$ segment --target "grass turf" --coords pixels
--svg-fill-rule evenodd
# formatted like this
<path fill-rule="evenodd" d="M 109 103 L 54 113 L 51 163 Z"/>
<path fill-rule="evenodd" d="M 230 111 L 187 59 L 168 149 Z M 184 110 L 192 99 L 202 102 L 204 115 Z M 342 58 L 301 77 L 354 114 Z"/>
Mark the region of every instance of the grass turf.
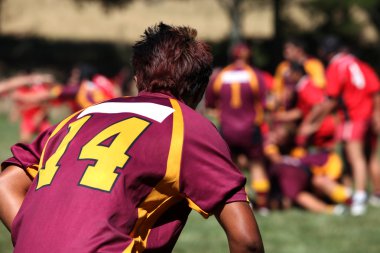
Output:
<path fill-rule="evenodd" d="M 257 218 L 267 253 L 318 253 L 322 252 L 327 253 L 356 253 L 360 252 L 371 253 L 376 253 L 380 252 L 380 242 L 379 238 L 380 232 L 380 209 L 370 208 L 365 216 L 357 217 L 353 217 L 346 215 L 337 217 L 333 216 L 321 215 L 309 213 L 298 209 L 292 209 L 288 211 L 281 211 L 272 212 L 269 216 L 265 217 L 257 216 Z M 188 223 L 183 232 L 174 250 L 175 253 L 188 253 L 192 252 L 213 253 L 219 253 L 228 252 L 228 248 L 226 238 L 223 231 L 213 217 L 205 220 L 198 214 L 194 212 L 190 215 Z M 10 155 L 9 147 L 14 143 L 17 142 L 18 130 L 17 124 L 8 122 L 6 116 L 0 115 L 0 159 L 3 160 Z M 12 252 L 12 247 L 9 234 L 3 225 L 0 225 L 0 253 L 8 253 Z"/>

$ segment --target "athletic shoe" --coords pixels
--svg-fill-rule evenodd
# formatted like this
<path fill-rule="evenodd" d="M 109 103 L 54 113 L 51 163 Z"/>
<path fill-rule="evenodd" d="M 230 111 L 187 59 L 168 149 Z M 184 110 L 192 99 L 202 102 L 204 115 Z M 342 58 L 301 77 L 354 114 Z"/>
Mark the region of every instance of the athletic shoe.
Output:
<path fill-rule="evenodd" d="M 355 192 L 352 198 L 351 211 L 351 215 L 356 216 L 360 216 L 365 214 L 367 209 L 366 202 L 366 200 L 367 196 L 365 192 Z"/>
<path fill-rule="evenodd" d="M 337 216 L 341 216 L 342 215 L 346 212 L 346 208 L 345 205 L 341 204 L 337 204 L 339 205 L 335 205 L 332 211 L 332 214 Z"/>

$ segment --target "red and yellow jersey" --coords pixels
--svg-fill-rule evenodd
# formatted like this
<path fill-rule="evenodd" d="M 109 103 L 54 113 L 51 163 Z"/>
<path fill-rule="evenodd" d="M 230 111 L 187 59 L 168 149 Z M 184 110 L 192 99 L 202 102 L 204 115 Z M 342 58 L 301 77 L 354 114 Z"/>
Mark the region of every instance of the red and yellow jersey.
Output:
<path fill-rule="evenodd" d="M 12 164 L 22 167 L 32 175 L 39 171 L 29 190 L 12 227 L 12 236 L 16 252 L 142 252 L 145 248 L 150 252 L 171 252 L 191 209 L 195 210 L 206 217 L 214 213 L 217 207 L 232 201 L 246 201 L 247 197 L 244 190 L 245 180 L 243 176 L 231 161 L 228 147 L 212 124 L 205 118 L 184 104 L 166 94 L 141 92 L 139 96 L 118 98 L 92 106 L 72 115 L 54 127 L 41 134 L 32 144 L 26 145 L 19 144 L 12 147 L 13 156 L 2 164 L 3 168 Z"/>
<path fill-rule="evenodd" d="M 369 120 L 372 114 L 373 104 L 372 96 L 374 93 L 379 91 L 380 87 L 379 80 L 374 70 L 367 64 L 350 54 L 340 53 L 333 57 L 327 69 L 327 85 L 326 92 L 329 97 L 340 99 L 341 104 L 340 108 L 346 120 L 353 121 L 364 121 Z"/>
<path fill-rule="evenodd" d="M 91 105 L 96 104 L 116 97 L 120 94 L 117 94 L 116 89 L 114 85 L 109 79 L 102 75 L 97 74 L 92 80 L 85 80 L 77 86 L 69 85 L 71 86 L 59 86 L 55 87 L 52 91 L 52 96 L 61 101 L 72 101 L 73 103 L 70 107 L 75 111 L 85 108 Z"/>
<path fill-rule="evenodd" d="M 317 87 L 309 77 L 305 76 L 298 82 L 296 87 L 297 93 L 297 107 L 301 110 L 304 118 L 311 111 L 313 107 L 321 103 L 325 98 L 325 90 Z M 338 122 L 334 115 L 330 114 L 325 117 L 322 122 L 321 125 L 317 131 L 313 136 L 313 145 L 320 147 L 331 147 L 334 143 L 334 137 L 336 129 Z"/>
<path fill-rule="evenodd" d="M 266 89 L 264 81 L 260 71 L 253 68 L 245 64 L 241 65 L 231 64 L 217 73 L 208 87 L 206 94 L 206 107 L 218 108 L 220 112 L 220 124 L 223 135 L 229 142 L 238 145 L 244 145 L 244 141 L 247 145 L 251 145 L 254 133 L 254 126 L 259 126 L 263 123 L 264 115 L 265 95 Z"/>
<path fill-rule="evenodd" d="M 303 66 L 307 74 L 311 79 L 316 87 L 321 88 L 325 88 L 326 84 L 325 70 L 322 62 L 316 58 L 310 57 L 304 61 Z M 278 66 L 275 71 L 273 88 L 270 92 L 276 96 L 281 97 L 282 92 L 283 93 L 286 86 L 289 73 L 290 63 L 287 61 L 282 61 Z"/>

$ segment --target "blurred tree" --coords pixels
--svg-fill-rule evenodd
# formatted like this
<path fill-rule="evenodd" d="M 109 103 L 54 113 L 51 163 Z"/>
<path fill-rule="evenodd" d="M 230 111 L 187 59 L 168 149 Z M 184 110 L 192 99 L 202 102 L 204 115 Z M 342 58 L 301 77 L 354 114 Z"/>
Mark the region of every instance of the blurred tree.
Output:
<path fill-rule="evenodd" d="M 110 10 L 110 9 L 119 7 L 123 7 L 130 3 L 134 1 L 135 0 L 72 0 L 76 3 L 80 5 L 81 4 L 92 2 L 96 2 L 101 4 L 106 10 Z"/>
<path fill-rule="evenodd" d="M 271 4 L 271 1 L 259 0 L 218 0 L 220 5 L 227 15 L 230 21 L 231 28 L 230 29 L 230 44 L 234 44 L 241 41 L 243 39 L 242 30 L 242 21 L 246 13 L 251 9 L 255 7 L 259 7 L 267 4 Z M 276 0 L 274 1 L 280 1 Z"/>
<path fill-rule="evenodd" d="M 242 37 L 241 25 L 243 16 L 245 12 L 245 4 L 249 1 L 243 0 L 218 0 L 221 6 L 228 16 L 231 22 L 231 29 L 230 36 L 231 44 L 233 44 L 241 41 Z"/>
<path fill-rule="evenodd" d="M 309 1 L 305 1 L 299 2 L 301 7 L 308 13 L 312 21 L 318 24 L 313 32 L 319 34 L 325 34 L 327 33 L 336 34 L 351 41 L 358 41 L 358 36 L 363 29 L 363 23 L 357 20 L 353 14 L 354 6 L 366 12 L 371 23 L 380 31 L 380 1 L 376 0 L 359 0 L 361 1 L 353 0 L 338 1 L 324 0 L 311 0 Z M 359 40 L 363 38 L 359 38 Z"/>

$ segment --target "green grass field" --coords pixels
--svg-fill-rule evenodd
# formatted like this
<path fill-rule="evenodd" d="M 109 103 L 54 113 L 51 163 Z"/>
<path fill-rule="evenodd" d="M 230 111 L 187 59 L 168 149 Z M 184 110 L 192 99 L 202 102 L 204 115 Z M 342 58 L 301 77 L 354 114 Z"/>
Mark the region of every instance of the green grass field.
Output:
<path fill-rule="evenodd" d="M 277 211 L 272 213 L 266 217 L 257 216 L 258 221 L 267 253 L 376 253 L 380 252 L 380 209 L 370 208 L 368 212 L 365 216 L 359 217 L 353 217 L 346 215 L 338 217 L 308 213 L 304 211 L 296 209 L 281 212 Z M 228 252 L 226 237 L 213 216 L 206 220 L 194 212 L 190 215 L 188 223 L 177 244 L 174 250 L 175 253 L 188 253 L 192 252 L 207 253 L 219 253 Z M 0 115 L 0 159 L 3 160 L 10 155 L 9 147 L 17 141 L 17 134 L 18 128 L 17 124 L 8 122 L 5 116 Z M 0 224 L 0 253 L 8 253 L 12 252 L 12 246 L 10 240 L 10 235 L 4 227 Z"/>

